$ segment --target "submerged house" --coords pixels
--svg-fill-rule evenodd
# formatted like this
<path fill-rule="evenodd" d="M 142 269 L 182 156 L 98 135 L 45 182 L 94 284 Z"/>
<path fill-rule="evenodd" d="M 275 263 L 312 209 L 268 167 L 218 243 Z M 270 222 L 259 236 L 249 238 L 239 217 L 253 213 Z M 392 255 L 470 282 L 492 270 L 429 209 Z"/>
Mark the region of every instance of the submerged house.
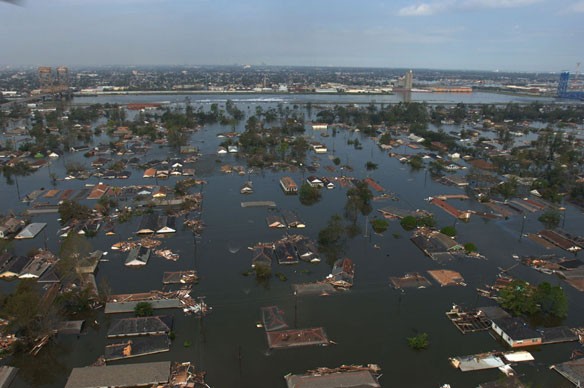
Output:
<path fill-rule="evenodd" d="M 280 215 L 276 214 L 269 214 L 266 218 L 266 220 L 268 227 L 273 228 L 282 228 L 286 227 L 285 221 L 284 220 Z"/>
<path fill-rule="evenodd" d="M 302 222 L 296 213 L 292 211 L 286 210 L 287 211 L 282 211 L 282 213 L 286 222 L 287 226 L 290 228 L 305 228 L 306 225 Z"/>
<path fill-rule="evenodd" d="M 340 259 L 335 262 L 332 269 L 331 274 L 327 276 L 327 281 L 336 287 L 346 288 L 350 288 L 353 284 L 354 272 L 354 265 L 351 259 L 347 258 L 343 258 L 345 259 Z"/>
<path fill-rule="evenodd" d="M 297 194 L 298 190 L 298 187 L 296 183 L 291 177 L 285 176 L 280 179 L 280 184 L 283 190 L 286 194 Z"/>
<path fill-rule="evenodd" d="M 142 266 L 146 265 L 150 257 L 151 250 L 142 246 L 139 246 L 131 249 L 125 262 L 125 266 Z"/>
<path fill-rule="evenodd" d="M 521 318 L 510 317 L 506 318 L 496 319 L 492 321 L 492 328 L 510 347 L 514 348 L 530 346 L 541 345 L 543 341 L 542 334 L 539 332 L 529 327 L 527 323 Z"/>
<path fill-rule="evenodd" d="M 136 234 L 161 234 L 172 233 L 176 232 L 175 217 L 164 215 L 160 215 L 156 213 L 153 213 L 144 215 L 141 221 L 138 231 L 136 231 Z"/>
<path fill-rule="evenodd" d="M 303 239 L 296 242 L 295 246 L 297 254 L 300 260 L 314 262 L 319 262 L 320 260 L 318 256 L 316 247 L 307 239 Z"/>
<path fill-rule="evenodd" d="M 21 272 L 27 265 L 31 261 L 28 257 L 24 256 L 18 256 L 6 255 L 8 256 L 3 255 L 1 258 L 0 267 L 0 278 L 14 278 L 19 276 Z"/>
<path fill-rule="evenodd" d="M 240 190 L 240 193 L 243 194 L 252 194 L 253 192 L 253 185 L 252 181 L 246 181 L 242 186 Z"/>
<path fill-rule="evenodd" d="M 306 178 L 306 182 L 312 187 L 317 188 L 323 188 L 324 186 L 324 184 L 322 180 L 315 176 L 310 176 Z"/>
<path fill-rule="evenodd" d="M 0 225 L 0 238 L 4 239 L 8 238 L 9 235 L 14 234 L 20 231 L 25 224 L 25 222 L 14 217 L 9 217 L 3 221 Z"/>
<path fill-rule="evenodd" d="M 257 246 L 253 248 L 252 259 L 252 268 L 259 266 L 271 267 L 273 256 L 273 248 L 266 246 Z"/>
<path fill-rule="evenodd" d="M 281 264 L 294 264 L 298 263 L 298 257 L 295 250 L 293 245 L 289 242 L 278 242 L 275 246 L 274 251 L 280 265 Z"/>
<path fill-rule="evenodd" d="M 15 236 L 15 239 L 31 239 L 35 237 L 45 228 L 47 224 L 45 223 L 31 223 L 22 230 L 19 234 Z"/>

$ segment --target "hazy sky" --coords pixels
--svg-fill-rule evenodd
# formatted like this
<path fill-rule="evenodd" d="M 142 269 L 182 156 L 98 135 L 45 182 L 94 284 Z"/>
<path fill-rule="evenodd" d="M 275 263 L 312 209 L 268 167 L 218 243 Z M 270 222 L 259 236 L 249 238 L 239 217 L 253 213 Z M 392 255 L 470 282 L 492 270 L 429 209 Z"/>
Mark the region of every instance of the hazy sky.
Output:
<path fill-rule="evenodd" d="M 147 64 L 243 64 L 359 66 L 532 71 L 574 70 L 584 56 L 584 0 L 429 0 L 423 1 L 325 0 L 24 0 L 21 7 L 0 1 L 0 64 L 60 65 Z"/>

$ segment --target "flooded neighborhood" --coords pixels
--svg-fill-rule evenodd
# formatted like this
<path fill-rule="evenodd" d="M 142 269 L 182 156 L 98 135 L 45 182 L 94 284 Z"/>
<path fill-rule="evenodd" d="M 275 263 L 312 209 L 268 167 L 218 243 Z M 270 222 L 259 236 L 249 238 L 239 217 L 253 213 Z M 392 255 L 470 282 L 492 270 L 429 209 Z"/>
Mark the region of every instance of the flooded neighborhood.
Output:
<path fill-rule="evenodd" d="M 47 99 L 26 105 L 5 105 L 1 137 L 0 289 L 2 297 L 0 387 L 81 387 L 124 386 L 246 387 L 357 386 L 478 387 L 579 386 L 584 380 L 584 267 L 579 252 L 584 246 L 584 173 L 582 165 L 584 106 L 578 102 L 466 91 L 462 94 L 413 93 L 405 102 L 400 94 L 357 95 L 273 94 L 102 95 Z"/>

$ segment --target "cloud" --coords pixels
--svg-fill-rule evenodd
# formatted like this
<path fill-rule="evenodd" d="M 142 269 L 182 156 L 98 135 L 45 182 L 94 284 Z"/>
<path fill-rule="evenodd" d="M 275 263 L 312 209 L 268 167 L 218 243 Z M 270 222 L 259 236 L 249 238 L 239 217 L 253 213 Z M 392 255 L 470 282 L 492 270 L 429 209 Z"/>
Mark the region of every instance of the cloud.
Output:
<path fill-rule="evenodd" d="M 455 3 L 452 1 L 446 1 L 448 2 L 421 3 L 401 8 L 398 12 L 398 16 L 421 16 L 432 15 L 443 11 Z"/>
<path fill-rule="evenodd" d="M 398 16 L 425 16 L 432 15 L 454 9 L 466 10 L 487 9 L 514 8 L 524 7 L 541 2 L 545 0 L 447 0 L 443 1 L 438 1 L 427 3 L 420 3 L 404 7 L 398 10 Z M 574 7 L 582 8 L 582 11 L 576 11 L 579 12 L 584 12 L 584 0 L 575 4 Z"/>
<path fill-rule="evenodd" d="M 579 1 L 572 4 L 566 9 L 566 13 L 584 13 L 584 1 Z"/>

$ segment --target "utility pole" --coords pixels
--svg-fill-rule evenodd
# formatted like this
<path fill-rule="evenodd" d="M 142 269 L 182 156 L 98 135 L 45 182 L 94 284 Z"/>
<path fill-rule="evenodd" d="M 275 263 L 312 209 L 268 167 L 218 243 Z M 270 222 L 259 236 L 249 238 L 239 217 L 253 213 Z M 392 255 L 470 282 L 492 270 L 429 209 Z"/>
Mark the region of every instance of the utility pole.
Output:
<path fill-rule="evenodd" d="M 520 231 L 519 241 L 521 241 L 522 237 L 523 237 L 524 229 L 526 218 L 525 214 L 524 216 L 523 214 L 522 220 L 521 233 Z"/>

